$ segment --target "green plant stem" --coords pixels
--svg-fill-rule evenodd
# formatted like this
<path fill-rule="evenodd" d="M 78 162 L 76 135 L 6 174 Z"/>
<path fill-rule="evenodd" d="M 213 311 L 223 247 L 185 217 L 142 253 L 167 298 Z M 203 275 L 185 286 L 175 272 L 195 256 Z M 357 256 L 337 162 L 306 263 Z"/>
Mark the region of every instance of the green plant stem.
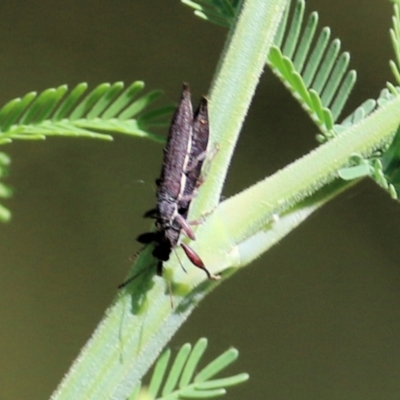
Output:
<path fill-rule="evenodd" d="M 192 209 L 193 215 L 198 215 L 197 210 L 201 208 L 201 213 L 212 212 L 219 202 L 227 172 L 238 137 L 260 77 L 265 67 L 266 60 L 280 21 L 289 0 L 248 0 L 243 3 L 239 17 L 234 24 L 227 39 L 211 88 L 210 95 L 212 100 L 210 104 L 210 121 L 212 121 L 211 144 L 217 151 L 212 161 L 206 180 Z"/>
<path fill-rule="evenodd" d="M 338 177 L 337 170 L 348 165 L 350 156 L 354 154 L 360 154 L 367 157 L 386 143 L 390 143 L 400 122 L 400 96 L 398 96 L 361 121 L 345 131 L 336 138 L 323 145 L 271 176 L 222 203 L 218 209 L 218 219 L 224 220 L 224 226 L 230 237 L 231 244 L 237 244 L 260 230 L 265 224 L 269 223 L 318 190 Z M 213 227 L 208 225 L 207 230 L 211 231 Z"/>

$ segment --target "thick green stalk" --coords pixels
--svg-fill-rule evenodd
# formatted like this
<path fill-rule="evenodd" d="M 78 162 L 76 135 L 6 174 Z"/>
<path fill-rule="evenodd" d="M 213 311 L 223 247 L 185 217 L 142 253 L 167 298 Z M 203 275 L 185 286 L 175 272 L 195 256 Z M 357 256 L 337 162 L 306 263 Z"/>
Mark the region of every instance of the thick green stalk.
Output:
<path fill-rule="evenodd" d="M 270 0 L 248 1 L 244 2 L 240 15 L 233 27 L 224 48 L 211 88 L 210 118 L 212 130 L 211 135 L 211 149 L 216 148 L 216 154 L 213 158 L 205 182 L 192 210 L 195 209 L 194 214 L 198 215 L 198 207 L 202 213 L 213 211 L 219 202 L 227 172 L 238 137 L 260 77 L 265 67 L 265 63 L 276 32 L 288 0 Z"/>
<path fill-rule="evenodd" d="M 224 221 L 224 229 L 229 232 L 230 244 L 236 245 L 259 231 L 264 226 L 271 223 L 300 202 L 337 178 L 339 169 L 348 165 L 349 159 L 353 154 L 361 154 L 366 157 L 370 156 L 375 150 L 381 148 L 383 144 L 390 143 L 400 123 L 400 95 L 382 105 L 373 113 L 345 131 L 336 138 L 317 148 L 297 161 L 293 163 L 235 196 L 225 201 L 219 206 L 215 217 Z M 209 218 L 206 235 L 211 235 L 213 230 L 212 223 L 214 215 Z"/>

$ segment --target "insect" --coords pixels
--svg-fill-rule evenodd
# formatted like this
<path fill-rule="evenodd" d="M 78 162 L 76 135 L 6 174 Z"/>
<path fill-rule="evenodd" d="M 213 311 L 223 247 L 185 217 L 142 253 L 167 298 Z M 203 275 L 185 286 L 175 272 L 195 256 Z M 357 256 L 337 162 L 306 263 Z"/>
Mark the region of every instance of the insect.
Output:
<path fill-rule="evenodd" d="M 197 267 L 205 271 L 209 279 L 219 279 L 219 277 L 210 273 L 197 253 L 189 246 L 179 240 L 182 232 L 191 239 L 195 241 L 195 235 L 189 223 L 186 219 L 191 201 L 195 195 L 195 191 L 200 184 L 200 175 L 207 148 L 209 135 L 209 127 L 207 105 L 207 99 L 203 97 L 198 108 L 193 117 L 189 86 L 184 83 L 181 99 L 173 117 L 164 153 L 161 175 L 156 181 L 157 187 L 157 207 L 145 213 L 144 217 L 155 218 L 155 231 L 139 235 L 137 239 L 142 244 L 154 243 L 153 256 L 158 260 L 157 269 L 157 274 L 162 276 L 163 262 L 168 261 L 171 253 L 176 246 L 181 246 L 189 260 Z"/>

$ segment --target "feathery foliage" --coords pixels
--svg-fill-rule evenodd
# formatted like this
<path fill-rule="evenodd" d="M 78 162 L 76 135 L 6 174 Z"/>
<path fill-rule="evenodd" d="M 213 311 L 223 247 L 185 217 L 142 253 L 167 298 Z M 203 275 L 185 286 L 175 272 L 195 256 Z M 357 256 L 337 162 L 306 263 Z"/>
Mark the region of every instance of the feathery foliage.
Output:
<path fill-rule="evenodd" d="M 165 140 L 151 132 L 151 128 L 168 125 L 170 116 L 174 108 L 170 105 L 147 111 L 147 108 L 160 98 L 163 92 L 159 90 L 155 90 L 139 97 L 140 92 L 144 89 L 144 83 L 136 80 L 125 89 L 125 85 L 121 82 L 100 84 L 88 93 L 88 83 L 80 83 L 69 91 L 67 85 L 45 90 L 39 94 L 35 92 L 31 92 L 22 97 L 11 100 L 0 109 L 0 144 L 10 143 L 14 140 L 33 140 L 44 139 L 49 136 L 85 137 L 108 140 L 112 140 L 112 136 L 103 132 L 126 134 L 143 137 L 148 137 L 158 141 Z M 10 158 L 4 153 L 0 153 L 0 179 L 6 176 Z M 4 222 L 11 220 L 11 212 L 0 204 L 0 220 Z M 0 182 L 0 197 L 5 198 L 10 197 L 11 191 L 6 185 Z"/>
<path fill-rule="evenodd" d="M 395 55 L 396 61 L 390 60 L 389 64 L 393 74 L 398 84 L 400 84 L 400 74 L 399 70 L 400 60 L 400 14 L 399 9 L 400 1 L 394 0 L 394 14 L 392 18 L 393 26 L 390 30 L 390 35 Z"/>
<path fill-rule="evenodd" d="M 338 119 L 356 82 L 356 72 L 348 69 L 350 57 L 348 52 L 339 53 L 341 44 L 339 39 L 330 40 L 331 32 L 328 27 L 324 27 L 317 38 L 318 14 L 312 11 L 305 23 L 305 0 L 297 0 L 292 11 L 288 5 L 284 17 L 267 58 L 267 62 L 273 72 L 289 90 L 316 124 L 320 132 L 317 136 L 317 140 L 322 143 L 336 136 L 346 129 L 364 119 L 380 106 L 399 95 L 399 89 L 390 84 L 381 93 L 377 100 L 371 99 L 366 101 L 339 124 Z M 400 158 L 397 149 L 400 144 L 399 131 L 397 131 L 395 139 L 390 146 L 386 145 L 372 156 L 366 158 L 358 153 L 349 159 L 349 166 L 338 171 L 340 177 L 348 181 L 365 177 L 370 177 L 394 199 L 398 199 L 400 195 L 400 174 L 397 170 Z M 181 1 L 193 8 L 197 16 L 223 26 L 231 26 L 238 3 L 225 1 L 200 0 L 197 2 L 186 0 Z M 393 26 L 390 33 L 396 61 L 390 60 L 390 67 L 397 83 L 400 85 L 400 0 L 394 0 Z M 227 7 L 227 2 L 231 8 Z"/>
<path fill-rule="evenodd" d="M 69 91 L 67 85 L 48 89 L 39 94 L 31 92 L 22 97 L 10 101 L 0 109 L 0 144 L 10 142 L 14 139 L 44 139 L 48 136 L 61 136 L 88 137 L 109 140 L 113 137 L 100 132 L 111 132 L 158 138 L 149 131 L 153 126 L 164 126 L 168 124 L 172 106 L 163 107 L 149 112 L 143 112 L 146 108 L 160 98 L 162 91 L 156 90 L 138 97 L 144 86 L 143 82 L 137 81 L 130 84 L 124 91 L 124 82 L 102 83 L 87 93 L 88 83 L 80 83 Z"/>
<path fill-rule="evenodd" d="M 396 132 L 393 141 L 388 145 L 384 146 L 373 155 L 369 157 L 365 157 L 360 154 L 354 154 L 350 161 L 350 165 L 339 170 L 339 176 L 343 179 L 349 181 L 365 177 L 369 177 L 375 181 L 378 185 L 388 192 L 392 198 L 398 200 L 400 196 L 400 126 Z M 387 88 L 382 90 L 377 100 L 370 99 L 366 101 L 359 107 L 339 125 L 335 125 L 334 130 L 338 133 L 352 125 L 356 124 L 379 108 L 395 98 L 400 96 L 400 88 L 395 86 L 391 83 L 387 83 Z M 389 64 L 395 80 L 399 86 L 400 82 L 400 23 L 399 0 L 394 0 L 394 15 L 392 18 L 393 26 L 390 30 L 390 35 L 391 39 L 396 61 L 390 60 Z"/>
<path fill-rule="evenodd" d="M 400 126 L 396 132 L 393 141 L 388 145 L 386 145 L 379 149 L 371 157 L 365 157 L 360 154 L 354 154 L 349 161 L 349 166 L 341 169 L 337 172 L 342 179 L 349 181 L 366 177 L 373 179 L 380 187 L 387 191 L 393 199 L 398 200 L 400 196 Z M 344 129 L 349 124 L 354 124 L 360 121 L 381 105 L 393 98 L 400 95 L 400 88 L 397 88 L 398 93 L 395 95 L 387 89 L 382 90 L 380 97 L 377 101 L 370 99 L 365 102 L 360 106 L 339 126 L 334 128 L 338 130 Z"/>
<path fill-rule="evenodd" d="M 145 398 L 162 400 L 196 398 L 210 398 L 222 395 L 226 393 L 226 387 L 236 385 L 248 380 L 249 375 L 245 373 L 241 373 L 230 377 L 213 379 L 212 378 L 236 360 L 239 354 L 237 350 L 233 348 L 229 349 L 216 358 L 197 373 L 198 365 L 207 347 L 208 343 L 207 339 L 201 337 L 193 347 L 191 344 L 187 343 L 181 347 L 172 365 L 168 370 L 168 366 L 171 356 L 171 349 L 166 349 L 156 362 L 151 380 L 148 388 L 142 386 L 138 383 L 128 400 L 139 400 Z"/>
<path fill-rule="evenodd" d="M 289 23 L 290 5 L 286 9 L 286 13 L 277 33 L 267 59 L 267 63 L 273 72 L 281 81 L 317 125 L 320 131 L 317 138 L 321 143 L 337 135 L 333 128 L 356 82 L 356 74 L 354 70 L 348 71 L 350 56 L 348 52 L 340 53 L 341 42 L 338 38 L 330 42 L 331 30 L 327 27 L 323 28 L 317 39 L 318 14 L 314 11 L 310 14 L 306 23 L 304 25 L 305 5 L 305 0 L 296 0 Z M 191 1 L 183 0 L 181 1 L 195 9 L 195 14 L 202 18 L 221 25 L 228 26 L 232 23 L 235 10 L 228 13 L 222 4 L 227 2 L 202 1 L 198 3 Z M 224 15 L 223 24 L 215 15 Z M 199 5 L 205 3 L 208 7 Z M 233 9 L 233 2 L 229 2 Z M 209 11 L 211 6 L 213 11 Z"/>
<path fill-rule="evenodd" d="M 341 42 L 338 38 L 330 42 L 331 30 L 327 27 L 323 28 L 317 39 L 316 34 L 318 22 L 318 14 L 314 12 L 310 14 L 304 27 L 305 0 L 297 0 L 292 13 L 292 17 L 289 25 L 289 6 L 286 10 L 285 18 L 278 31 L 268 57 L 268 63 L 274 73 L 290 91 L 294 97 L 317 125 L 321 133 L 316 137 L 321 143 L 335 136 L 333 125 L 340 115 L 354 85 L 356 80 L 356 74 L 355 70 L 347 71 L 350 59 L 349 52 L 340 53 Z"/>
<path fill-rule="evenodd" d="M 239 0 L 199 0 L 195 1 L 189 0 L 181 0 L 182 3 L 185 4 L 194 9 L 194 14 L 199 17 L 203 19 L 224 27 L 229 28 L 233 22 L 235 17 L 236 12 L 239 4 Z"/>
<path fill-rule="evenodd" d="M 5 152 L 0 152 L 0 179 L 2 180 L 3 178 L 8 176 L 8 168 L 11 160 L 9 156 Z M 0 181 L 0 197 L 5 199 L 10 197 L 12 195 L 12 191 L 10 187 Z M 11 217 L 11 212 L 5 207 L 0 204 L 0 221 L 5 222 L 9 221 Z"/>

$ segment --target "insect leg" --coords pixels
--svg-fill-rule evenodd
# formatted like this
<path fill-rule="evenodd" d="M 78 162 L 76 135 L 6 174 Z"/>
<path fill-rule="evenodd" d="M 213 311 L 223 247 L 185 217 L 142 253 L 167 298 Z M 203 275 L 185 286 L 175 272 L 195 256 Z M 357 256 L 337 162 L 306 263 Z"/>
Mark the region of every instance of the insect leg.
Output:
<path fill-rule="evenodd" d="M 200 257 L 197 254 L 194 250 L 184 243 L 181 243 L 181 246 L 184 251 L 186 255 L 192 263 L 192 264 L 201 269 L 204 270 L 207 275 L 209 279 L 215 280 L 219 280 L 221 276 L 215 275 L 214 275 L 208 271 Z"/>

